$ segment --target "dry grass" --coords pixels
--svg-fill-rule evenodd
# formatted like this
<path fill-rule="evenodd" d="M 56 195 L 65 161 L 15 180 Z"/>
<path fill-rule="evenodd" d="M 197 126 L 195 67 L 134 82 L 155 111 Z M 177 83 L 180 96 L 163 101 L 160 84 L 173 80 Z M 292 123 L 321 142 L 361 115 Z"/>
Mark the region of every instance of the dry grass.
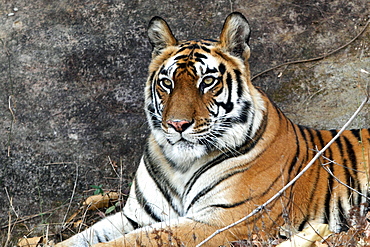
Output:
<path fill-rule="evenodd" d="M 80 202 L 81 207 L 74 210 L 66 221 L 61 223 L 40 225 L 33 228 L 29 228 L 33 219 L 38 217 L 34 215 L 21 219 L 19 217 L 17 222 L 12 221 L 12 213 L 9 211 L 9 223 L 7 227 L 2 229 L 1 240 L 2 238 L 1 246 L 5 247 L 14 246 L 18 243 L 17 231 L 22 228 L 29 238 L 29 243 L 39 243 L 39 246 L 45 246 L 45 243 L 53 244 L 52 240 L 58 242 L 63 239 L 66 239 L 80 231 L 85 229 L 107 215 L 106 211 L 112 211 L 108 214 L 114 213 L 122 209 L 123 201 L 115 200 L 110 201 L 102 208 L 95 210 L 90 210 L 88 206 L 84 205 L 84 201 Z M 370 223 L 369 214 L 365 216 L 360 214 L 360 207 L 356 207 L 351 210 L 350 219 L 351 224 L 348 231 L 335 234 L 331 234 L 328 238 L 325 238 L 321 241 L 313 242 L 311 246 L 325 247 L 340 246 L 370 246 Z M 266 233 L 254 233 L 250 239 L 232 242 L 230 246 L 237 247 L 271 247 L 276 246 L 287 239 L 283 237 L 275 237 L 277 238 L 266 237 Z M 157 246 L 164 246 L 159 241 Z M 26 246 L 36 246 L 31 244 Z M 66 204 L 64 210 L 68 207 Z M 110 210 L 114 206 L 114 210 Z M 57 208 L 56 212 L 61 208 Z M 55 229 L 50 231 L 53 227 Z"/>

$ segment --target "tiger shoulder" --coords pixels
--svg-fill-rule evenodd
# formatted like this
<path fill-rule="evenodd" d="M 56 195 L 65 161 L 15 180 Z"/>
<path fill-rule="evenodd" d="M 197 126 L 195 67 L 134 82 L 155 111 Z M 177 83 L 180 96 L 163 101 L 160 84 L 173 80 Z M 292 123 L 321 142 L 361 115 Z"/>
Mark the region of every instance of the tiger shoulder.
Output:
<path fill-rule="evenodd" d="M 217 230 L 242 218 L 267 201 L 298 174 L 315 155 L 337 134 L 339 130 L 318 130 L 295 124 L 282 113 L 263 92 L 252 85 L 248 60 L 250 56 L 250 26 L 242 14 L 234 12 L 226 18 L 218 40 L 211 39 L 180 41 L 176 39 L 167 23 L 161 17 L 155 17 L 149 22 L 148 35 L 153 47 L 148 79 L 145 85 L 145 111 L 150 132 L 143 156 L 132 184 L 129 197 L 122 212 L 107 217 L 84 231 L 61 243 L 56 246 L 147 246 L 154 245 L 195 246 Z M 369 181 L 370 129 L 359 129 L 345 131 L 304 174 L 278 198 L 252 217 L 233 227 L 218 234 L 202 246 L 220 246 L 235 240 L 248 239 L 253 233 L 264 232 L 269 238 L 286 229 L 302 230 L 311 223 L 327 223 L 334 232 L 344 231 L 350 226 L 349 213 L 354 206 L 360 206 L 364 213 L 369 197 Z"/>

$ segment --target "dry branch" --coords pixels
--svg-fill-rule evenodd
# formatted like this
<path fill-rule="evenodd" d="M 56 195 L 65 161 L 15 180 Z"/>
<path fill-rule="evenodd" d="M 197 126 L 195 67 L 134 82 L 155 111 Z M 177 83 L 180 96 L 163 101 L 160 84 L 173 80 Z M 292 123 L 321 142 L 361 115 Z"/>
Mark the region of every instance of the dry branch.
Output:
<path fill-rule="evenodd" d="M 362 35 L 370 24 L 370 19 L 369 19 L 362 30 L 358 33 L 355 37 L 345 44 L 323 55 L 309 59 L 298 60 L 294 61 L 286 62 L 263 71 L 255 75 L 250 79 L 253 80 L 261 75 L 281 67 L 293 64 L 297 64 L 302 63 L 317 61 L 325 58 L 337 52 L 342 49 L 343 49 L 352 43 Z"/>

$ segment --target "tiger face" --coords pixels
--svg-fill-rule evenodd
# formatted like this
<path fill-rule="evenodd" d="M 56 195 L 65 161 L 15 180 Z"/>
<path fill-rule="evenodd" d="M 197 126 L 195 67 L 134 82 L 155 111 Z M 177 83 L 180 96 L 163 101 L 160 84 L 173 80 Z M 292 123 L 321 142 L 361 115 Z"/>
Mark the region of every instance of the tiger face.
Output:
<path fill-rule="evenodd" d="M 149 26 L 149 39 L 153 46 L 153 59 L 149 70 L 150 74 L 146 86 L 146 110 L 148 119 L 154 138 L 162 148 L 165 155 L 174 165 L 185 167 L 192 165 L 195 160 L 214 151 L 236 151 L 238 147 L 252 140 L 261 122 L 264 108 L 263 102 L 249 81 L 249 67 L 247 61 L 249 57 L 249 49 L 248 42 L 250 30 L 246 19 L 241 15 L 233 20 L 240 22 L 238 26 L 226 19 L 219 41 L 213 40 L 205 40 L 180 42 L 176 40 L 166 22 L 159 17 L 152 20 Z"/>

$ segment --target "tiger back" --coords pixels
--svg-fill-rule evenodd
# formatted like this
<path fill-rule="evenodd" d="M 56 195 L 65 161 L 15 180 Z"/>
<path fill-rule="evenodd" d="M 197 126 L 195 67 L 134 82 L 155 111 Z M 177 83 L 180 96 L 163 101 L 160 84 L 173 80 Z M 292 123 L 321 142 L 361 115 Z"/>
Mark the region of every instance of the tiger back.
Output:
<path fill-rule="evenodd" d="M 145 109 L 151 133 L 149 137 L 126 204 L 122 212 L 100 221 L 87 230 L 59 244 L 58 246 L 86 246 L 93 244 L 111 246 L 126 246 L 158 244 L 180 246 L 195 246 L 215 231 L 240 219 L 268 200 L 300 172 L 319 150 L 325 146 L 336 134 L 338 130 L 317 130 L 294 124 L 274 105 L 264 92 L 254 87 L 251 82 L 248 61 L 250 54 L 249 42 L 250 28 L 244 16 L 239 13 L 232 13 L 226 19 L 219 40 L 177 41 L 166 22 L 160 17 L 153 18 L 149 24 L 148 35 L 153 48 L 149 74 L 145 90 Z M 352 207 L 367 202 L 369 169 L 370 129 L 346 130 L 314 165 L 292 186 L 259 213 L 239 224 L 215 236 L 204 246 L 219 246 L 231 241 L 249 238 L 252 233 L 262 231 L 273 236 L 282 229 L 293 228 L 301 231 L 309 222 L 328 223 L 333 231 L 346 230 L 349 224 L 347 216 Z M 362 196 L 350 188 L 364 194 Z"/>

